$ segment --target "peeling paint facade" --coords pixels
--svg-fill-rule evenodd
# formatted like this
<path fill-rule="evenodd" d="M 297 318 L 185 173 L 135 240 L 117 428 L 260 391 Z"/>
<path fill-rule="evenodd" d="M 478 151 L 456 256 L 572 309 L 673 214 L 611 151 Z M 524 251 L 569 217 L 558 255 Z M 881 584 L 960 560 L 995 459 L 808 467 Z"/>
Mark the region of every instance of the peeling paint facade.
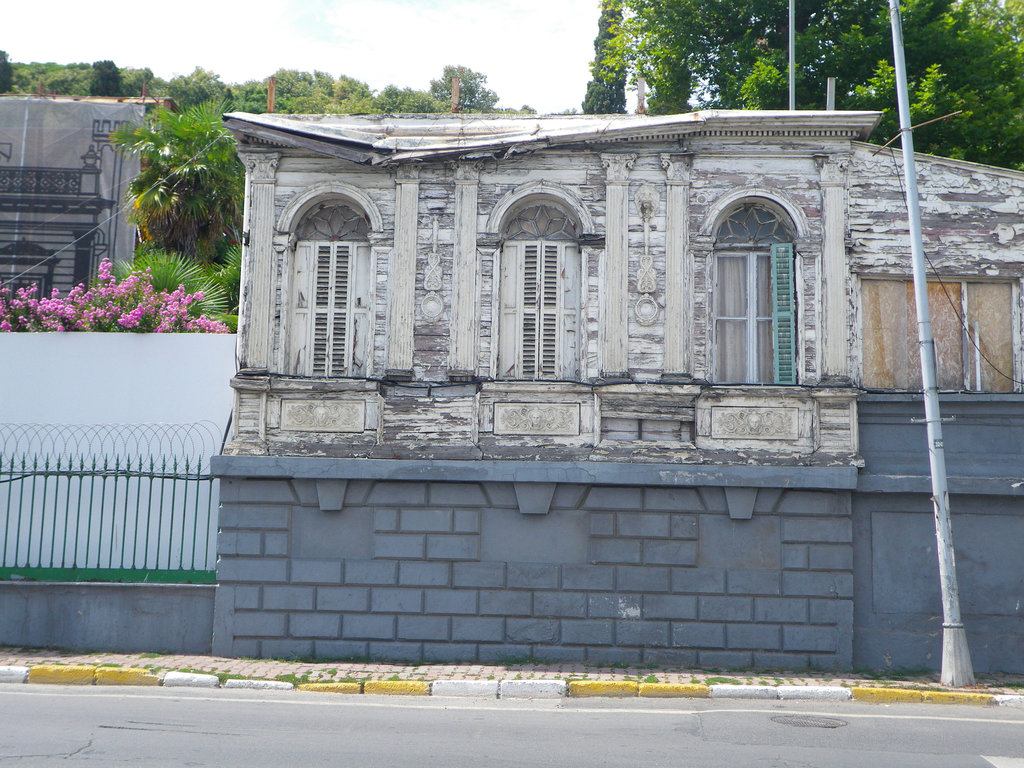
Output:
<path fill-rule="evenodd" d="M 733 666 L 849 666 L 854 658 L 853 496 L 864 470 L 858 408 L 865 392 L 913 390 L 916 328 L 906 302 L 910 255 L 898 157 L 864 143 L 878 121 L 876 112 L 709 112 L 662 117 L 323 116 L 227 115 L 248 173 L 234 432 L 217 466 L 229 487 L 213 651 L 263 655 L 341 653 L 484 658 L 504 651 L 569 658 L 663 659 Z M 947 390 L 1019 393 L 1024 235 L 1024 174 L 923 155 L 918 159 L 925 247 L 941 280 L 933 292 L 941 377 Z M 319 589 L 353 589 L 352 621 L 342 607 L 311 636 L 247 586 L 273 560 L 273 589 L 297 588 L 305 611 L 319 612 Z M 332 515 L 318 535 L 338 546 L 304 553 L 297 537 L 307 515 Z M 459 643 L 456 617 L 473 614 L 488 637 Z M 402 636 L 405 614 L 430 617 L 431 637 Z M 263 491 L 275 511 L 271 528 L 252 539 Z M 412 571 L 432 573 L 429 586 L 402 580 Z M 532 564 L 546 568 L 536 584 L 519 575 Z M 319 581 L 294 580 L 303 569 L 319 570 Z M 601 614 L 606 601 L 636 612 Z M 435 513 L 438 529 L 416 527 Z"/>

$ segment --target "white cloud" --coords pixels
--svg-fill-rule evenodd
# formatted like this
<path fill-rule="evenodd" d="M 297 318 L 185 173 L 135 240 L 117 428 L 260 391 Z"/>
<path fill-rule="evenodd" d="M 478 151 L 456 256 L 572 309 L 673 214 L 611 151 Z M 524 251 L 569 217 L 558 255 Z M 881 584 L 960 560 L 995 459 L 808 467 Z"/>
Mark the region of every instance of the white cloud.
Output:
<path fill-rule="evenodd" d="M 5 10 L 5 29 L 18 30 L 4 41 L 12 61 L 55 61 L 61 63 L 113 59 L 119 66 L 150 67 L 160 77 L 169 78 L 201 67 L 217 72 L 226 83 L 262 79 L 282 67 L 309 71 L 315 69 L 356 77 L 378 90 L 388 84 L 425 89 L 447 64 L 462 64 L 488 76 L 488 85 L 499 94 L 503 107 L 528 104 L 541 111 L 556 111 L 579 106 L 585 92 L 599 9 L 598 0 L 477 0 L 294 0 L 271 2 L 264 0 L 228 4 L 211 0 L 179 0 L 173 5 L 148 5 L 110 0 L 98 7 L 70 0 L 47 4 L 47 19 L 41 20 L 37 6 L 20 2 Z"/>

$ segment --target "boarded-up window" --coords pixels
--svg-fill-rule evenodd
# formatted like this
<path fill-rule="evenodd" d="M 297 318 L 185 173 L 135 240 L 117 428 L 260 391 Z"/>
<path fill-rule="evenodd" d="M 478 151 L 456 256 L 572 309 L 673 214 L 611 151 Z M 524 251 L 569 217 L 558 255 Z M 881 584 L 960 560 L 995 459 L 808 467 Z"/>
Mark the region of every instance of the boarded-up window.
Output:
<path fill-rule="evenodd" d="M 1013 293 L 1011 284 L 956 281 L 948 279 L 928 284 L 929 309 L 935 343 L 938 387 L 945 390 L 1012 391 L 1012 341 Z M 918 391 L 922 388 L 916 308 L 912 281 L 867 279 L 862 282 L 863 359 L 863 386 L 871 388 Z"/>
<path fill-rule="evenodd" d="M 299 240 L 296 246 L 291 285 L 292 295 L 288 346 L 288 369 L 290 373 L 308 376 L 367 376 L 369 372 L 372 315 L 370 296 L 370 247 L 364 240 L 367 230 L 364 218 L 346 205 L 321 205 L 306 218 L 299 229 Z"/>

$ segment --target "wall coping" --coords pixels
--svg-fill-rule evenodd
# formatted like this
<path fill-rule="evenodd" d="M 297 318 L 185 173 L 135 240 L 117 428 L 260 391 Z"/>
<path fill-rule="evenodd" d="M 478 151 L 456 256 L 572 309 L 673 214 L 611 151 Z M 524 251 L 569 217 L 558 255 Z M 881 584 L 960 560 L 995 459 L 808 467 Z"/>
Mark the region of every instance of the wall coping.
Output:
<path fill-rule="evenodd" d="M 556 483 L 596 485 L 684 487 L 699 486 L 839 490 L 854 490 L 858 483 L 858 469 L 852 466 L 830 467 L 723 465 L 643 464 L 619 462 L 533 462 L 490 460 L 463 461 L 453 460 L 414 460 L 263 456 L 221 456 L 212 457 L 211 468 L 213 475 L 222 478 L 386 480 L 397 481 Z"/>

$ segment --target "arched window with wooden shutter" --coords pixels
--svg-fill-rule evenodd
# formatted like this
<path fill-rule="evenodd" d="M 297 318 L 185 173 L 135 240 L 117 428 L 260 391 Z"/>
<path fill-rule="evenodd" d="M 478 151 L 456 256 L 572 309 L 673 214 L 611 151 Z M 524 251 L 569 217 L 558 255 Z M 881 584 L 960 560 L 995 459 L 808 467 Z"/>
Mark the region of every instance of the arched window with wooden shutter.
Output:
<path fill-rule="evenodd" d="M 580 375 L 581 256 L 577 238 L 577 225 L 571 217 L 556 205 L 546 201 L 521 208 L 506 224 L 500 259 L 498 377 L 515 379 L 578 379 Z"/>
<path fill-rule="evenodd" d="M 715 244 L 715 280 L 713 296 L 715 380 L 720 383 L 759 383 L 796 384 L 797 363 L 795 268 L 792 227 L 785 216 L 766 203 L 748 201 L 734 208 L 717 228 Z"/>
<path fill-rule="evenodd" d="M 287 351 L 289 372 L 298 375 L 317 377 L 368 376 L 372 353 L 371 334 L 372 323 L 370 257 L 367 221 L 362 214 L 343 202 L 329 202 L 313 207 L 298 227 L 292 278 L 292 307 Z"/>

